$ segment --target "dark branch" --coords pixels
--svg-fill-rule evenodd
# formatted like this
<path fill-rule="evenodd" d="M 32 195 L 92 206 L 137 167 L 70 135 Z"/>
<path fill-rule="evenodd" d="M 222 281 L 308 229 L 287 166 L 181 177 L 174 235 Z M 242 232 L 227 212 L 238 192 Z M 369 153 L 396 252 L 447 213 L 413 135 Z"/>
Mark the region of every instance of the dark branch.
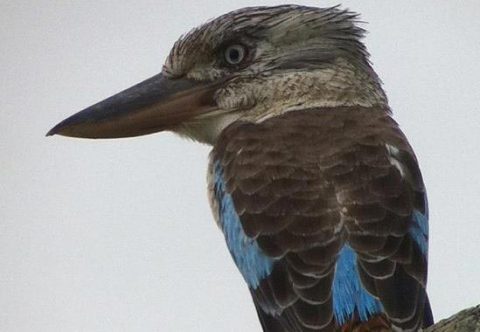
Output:
<path fill-rule="evenodd" d="M 463 310 L 449 318 L 442 320 L 436 324 L 426 329 L 424 332 L 480 332 L 480 304 L 478 306 Z"/>

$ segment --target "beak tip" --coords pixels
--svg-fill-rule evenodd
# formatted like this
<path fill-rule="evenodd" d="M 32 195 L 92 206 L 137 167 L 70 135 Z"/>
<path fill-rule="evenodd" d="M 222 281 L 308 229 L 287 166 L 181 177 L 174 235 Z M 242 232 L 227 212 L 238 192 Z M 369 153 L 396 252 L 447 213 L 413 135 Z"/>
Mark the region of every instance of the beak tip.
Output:
<path fill-rule="evenodd" d="M 60 122 L 48 131 L 45 136 L 47 137 L 59 134 L 61 134 L 62 129 L 63 125 L 63 122 Z"/>

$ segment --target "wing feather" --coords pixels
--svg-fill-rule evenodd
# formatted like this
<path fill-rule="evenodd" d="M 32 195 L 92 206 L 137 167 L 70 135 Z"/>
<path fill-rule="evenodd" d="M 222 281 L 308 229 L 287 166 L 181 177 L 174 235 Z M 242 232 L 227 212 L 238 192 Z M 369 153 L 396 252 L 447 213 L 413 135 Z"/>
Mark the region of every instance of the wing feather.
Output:
<path fill-rule="evenodd" d="M 334 331 L 342 322 L 342 317 L 353 320 L 366 319 L 382 310 L 391 323 L 400 328 L 413 330 L 430 323 L 423 318 L 431 315 L 425 290 L 427 271 L 427 249 L 428 237 L 426 195 L 420 172 L 412 150 L 397 124 L 390 118 L 388 110 L 353 107 L 339 107 L 289 112 L 257 124 L 237 122 L 228 127 L 221 135 L 211 155 L 212 164 L 221 165 L 226 194 L 231 196 L 245 236 L 257 246 L 262 254 L 273 262 L 272 272 L 255 285 L 249 285 L 264 331 Z M 334 306 L 333 285 L 337 277 L 337 259 L 346 246 L 353 249 L 349 257 L 354 261 L 349 277 L 356 276 L 360 289 L 349 290 L 354 295 L 341 315 Z M 212 202 L 212 208 L 218 208 L 218 203 Z M 370 307 L 360 308 L 367 303 Z"/>

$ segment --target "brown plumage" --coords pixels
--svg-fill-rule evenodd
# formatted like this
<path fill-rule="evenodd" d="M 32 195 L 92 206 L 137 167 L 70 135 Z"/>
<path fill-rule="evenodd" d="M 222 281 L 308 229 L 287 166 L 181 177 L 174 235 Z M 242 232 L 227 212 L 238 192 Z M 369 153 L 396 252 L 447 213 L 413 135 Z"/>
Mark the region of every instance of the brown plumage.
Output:
<path fill-rule="evenodd" d="M 391 323 L 390 323 L 385 315 L 378 315 L 373 317 L 367 322 L 360 322 L 355 319 L 344 325 L 340 330 L 342 332 L 388 332 L 392 331 Z"/>
<path fill-rule="evenodd" d="M 281 317 L 288 331 L 305 331 L 307 327 L 317 331 L 330 331 L 335 325 L 332 306 L 332 285 L 337 255 L 343 245 L 348 243 L 360 256 L 357 262 L 362 281 L 369 292 L 381 300 L 390 319 L 398 320 L 397 326 L 410 328 L 422 322 L 427 272 L 427 262 L 420 250 L 407 235 L 412 223 L 413 210 L 426 211 L 425 201 L 417 198 L 424 195 L 424 188 L 412 149 L 396 123 L 391 118 L 387 108 L 336 107 L 289 112 L 257 124 L 237 122 L 228 127 L 222 134 L 210 158 L 219 161 L 224 170 L 224 177 L 228 191 L 232 196 L 245 233 L 256 240 L 264 253 L 279 260 L 270 277 L 261 282 L 260 287 L 252 292 L 259 311 L 270 312 Z M 359 327 L 354 329 L 343 327 L 343 331 L 363 331 Z M 401 288 L 393 286 L 399 279 L 403 280 Z M 396 156 L 392 156 L 390 147 L 396 147 Z M 390 160 L 402 156 L 397 165 Z"/>

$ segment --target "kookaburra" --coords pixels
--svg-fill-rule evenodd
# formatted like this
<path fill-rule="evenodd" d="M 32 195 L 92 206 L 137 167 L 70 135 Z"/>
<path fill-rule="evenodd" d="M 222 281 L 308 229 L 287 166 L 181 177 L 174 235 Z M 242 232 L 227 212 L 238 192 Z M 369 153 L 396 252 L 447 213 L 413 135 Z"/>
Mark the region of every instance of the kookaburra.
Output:
<path fill-rule="evenodd" d="M 230 12 L 190 31 L 176 42 L 166 60 L 161 73 L 80 112 L 59 123 L 48 134 L 87 138 L 115 138 L 142 135 L 168 130 L 212 146 L 208 175 L 208 187 L 214 216 L 225 237 L 228 249 L 250 290 L 263 330 L 271 332 L 330 331 L 415 331 L 432 324 L 432 315 L 426 292 L 428 241 L 428 212 L 425 188 L 414 152 L 392 116 L 381 84 L 369 61 L 367 51 L 362 41 L 364 30 L 358 26 L 358 14 L 336 7 L 324 9 L 292 5 L 272 7 L 249 7 Z"/>

